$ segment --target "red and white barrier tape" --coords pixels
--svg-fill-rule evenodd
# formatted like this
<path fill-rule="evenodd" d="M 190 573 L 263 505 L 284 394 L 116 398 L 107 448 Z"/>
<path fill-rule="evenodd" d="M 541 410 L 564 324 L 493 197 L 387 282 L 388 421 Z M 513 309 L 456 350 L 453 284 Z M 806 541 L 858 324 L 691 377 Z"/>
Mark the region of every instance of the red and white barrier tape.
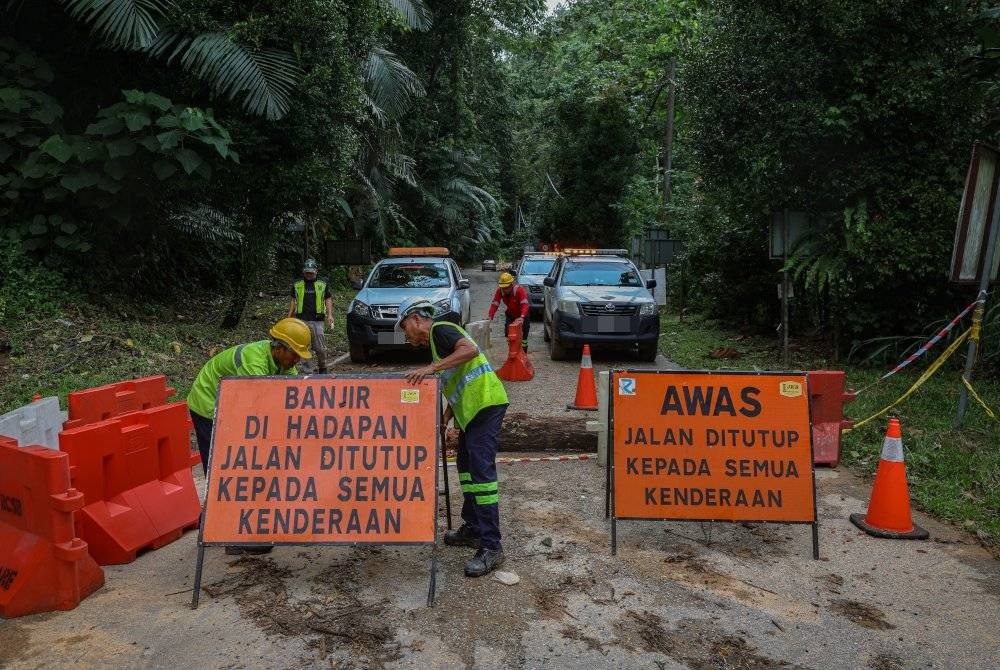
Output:
<path fill-rule="evenodd" d="M 573 455 L 547 456 L 546 457 L 496 458 L 497 464 L 502 464 L 528 462 L 547 462 L 570 461 L 584 461 L 596 458 L 594 454 L 577 454 Z M 450 457 L 447 461 L 449 465 L 455 465 L 455 459 Z"/>

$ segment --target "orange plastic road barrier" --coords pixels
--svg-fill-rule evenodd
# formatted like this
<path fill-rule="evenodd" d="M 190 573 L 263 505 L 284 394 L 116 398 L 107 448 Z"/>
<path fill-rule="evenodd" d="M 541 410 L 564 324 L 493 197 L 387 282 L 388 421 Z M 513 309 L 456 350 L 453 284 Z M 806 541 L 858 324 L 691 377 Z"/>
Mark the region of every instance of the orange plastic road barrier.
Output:
<path fill-rule="evenodd" d="M 598 407 L 595 378 L 592 363 L 591 353 L 589 344 L 584 344 L 581 360 L 581 364 L 578 376 L 578 383 L 574 402 L 567 406 L 572 409 L 597 411 Z"/>
<path fill-rule="evenodd" d="M 68 398 L 69 420 L 63 424 L 64 431 L 88 424 L 113 418 L 126 413 L 150 408 L 166 404 L 169 397 L 175 395 L 175 390 L 167 385 L 164 374 L 150 377 L 136 379 L 69 393 Z"/>
<path fill-rule="evenodd" d="M 870 535 L 881 538 L 898 539 L 926 539 L 930 536 L 926 530 L 914 524 L 912 520 L 905 466 L 900 421 L 896 418 L 891 418 L 889 423 L 885 438 L 867 513 L 866 515 L 858 513 L 850 515 L 850 521 Z"/>
<path fill-rule="evenodd" d="M 523 334 L 522 327 L 512 324 L 507 330 L 507 336 L 509 349 L 507 360 L 497 373 L 500 378 L 507 381 L 528 381 L 534 378 L 534 367 L 526 353 L 522 348 Z"/>
<path fill-rule="evenodd" d="M 814 462 L 821 465 L 837 466 L 839 462 L 842 430 L 852 427 L 854 422 L 844 417 L 843 405 L 856 399 L 856 392 L 846 390 L 846 375 L 844 371 L 823 371 L 808 371 Z"/>
<path fill-rule="evenodd" d="M 104 584 L 104 573 L 89 554 L 87 543 L 77 537 L 74 527 L 73 512 L 83 507 L 84 498 L 82 493 L 70 487 L 69 457 L 64 453 L 40 446 L 20 447 L 10 439 L 0 442 L 0 578 L 0 616 L 10 618 L 48 611 L 73 609 L 86 597 Z"/>
<path fill-rule="evenodd" d="M 200 506 L 191 471 L 190 441 L 187 404 L 180 402 L 131 413 L 60 433 L 60 448 L 69 455 L 73 485 L 85 495 L 87 503 L 78 516 L 79 535 L 89 543 L 91 555 L 102 565 L 127 563 L 135 560 L 138 552 L 163 546 L 181 537 L 184 531 L 198 527 Z"/>

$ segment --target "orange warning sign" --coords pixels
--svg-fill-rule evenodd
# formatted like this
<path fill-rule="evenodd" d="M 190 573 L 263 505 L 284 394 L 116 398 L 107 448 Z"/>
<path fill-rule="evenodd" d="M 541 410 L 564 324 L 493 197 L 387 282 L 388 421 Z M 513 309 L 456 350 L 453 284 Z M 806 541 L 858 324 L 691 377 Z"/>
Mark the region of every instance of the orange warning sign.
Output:
<path fill-rule="evenodd" d="M 613 516 L 618 519 L 816 522 L 816 514 L 807 379 L 805 374 L 614 371 L 611 376 Z"/>
<path fill-rule="evenodd" d="M 243 544 L 434 543 L 436 529 L 438 386 L 436 378 L 413 387 L 403 378 L 340 377 L 302 378 L 283 377 L 227 378 L 221 380 L 213 435 L 202 534 L 202 544 Z"/>

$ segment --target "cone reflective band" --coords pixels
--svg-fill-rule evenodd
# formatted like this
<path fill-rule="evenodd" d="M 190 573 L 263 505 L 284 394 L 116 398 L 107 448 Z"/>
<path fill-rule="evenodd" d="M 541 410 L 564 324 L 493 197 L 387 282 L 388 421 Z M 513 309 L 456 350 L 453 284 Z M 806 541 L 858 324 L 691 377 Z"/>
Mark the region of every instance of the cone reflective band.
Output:
<path fill-rule="evenodd" d="M 584 344 L 582 353 L 576 393 L 574 401 L 568 408 L 581 410 L 596 411 L 598 407 L 596 391 L 596 384 L 593 370 L 591 354 L 589 344 Z"/>
<path fill-rule="evenodd" d="M 880 462 L 877 470 L 867 514 L 863 515 L 858 513 L 850 515 L 851 522 L 872 536 L 891 539 L 926 539 L 930 536 L 926 530 L 913 524 L 906 475 L 900 421 L 896 418 L 891 418 L 889 423 L 884 441 Z"/>

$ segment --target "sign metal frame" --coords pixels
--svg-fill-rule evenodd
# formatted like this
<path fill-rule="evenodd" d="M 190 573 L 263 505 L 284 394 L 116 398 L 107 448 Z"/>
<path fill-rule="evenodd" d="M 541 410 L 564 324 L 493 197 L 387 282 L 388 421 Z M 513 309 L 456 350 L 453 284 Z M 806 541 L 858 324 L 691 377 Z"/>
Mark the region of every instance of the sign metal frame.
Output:
<path fill-rule="evenodd" d="M 287 546 L 424 546 L 432 548 L 427 604 L 431 608 L 435 600 L 438 554 L 439 508 L 443 491 L 439 481 L 439 472 L 447 479 L 447 461 L 442 456 L 445 445 L 442 441 L 441 421 L 442 405 L 439 379 L 435 376 L 425 379 L 433 386 L 432 391 L 435 397 L 434 492 L 433 498 L 434 512 L 434 538 L 431 542 L 397 541 L 342 541 L 294 542 L 289 541 L 269 542 L 239 541 L 240 546 L 266 547 Z M 377 379 L 382 380 L 389 379 L 406 380 L 406 375 L 398 373 L 381 373 L 377 374 L 336 374 L 293 376 L 224 377 L 220 379 L 216 398 L 221 394 L 223 384 L 228 380 L 253 381 L 299 381 L 354 380 L 361 381 Z M 201 511 L 198 533 L 198 550 L 193 589 L 191 608 L 196 610 L 199 605 L 205 547 L 210 546 L 228 546 L 233 542 L 204 542 L 205 517 L 209 502 L 206 490 L 206 498 Z M 215 448 L 216 426 L 218 419 L 217 415 L 213 427 L 206 479 L 211 477 Z M 446 499 L 448 526 L 451 527 L 451 514 L 450 495 Z"/>
<path fill-rule="evenodd" d="M 726 376 L 740 375 L 753 377 L 801 375 L 806 379 L 805 397 L 809 399 L 809 375 L 803 372 L 795 372 L 708 370 L 662 370 L 613 368 L 610 372 L 607 388 L 608 426 L 608 445 L 606 463 L 605 518 L 611 521 L 611 555 L 617 555 L 617 521 L 680 521 L 687 522 L 764 523 L 810 525 L 812 529 L 812 555 L 815 560 L 819 559 L 818 511 L 815 477 L 814 448 L 811 437 L 812 427 L 811 405 L 807 399 L 810 449 L 809 459 L 812 484 L 813 510 L 814 519 L 810 521 L 802 521 L 739 519 L 699 519 L 668 517 L 620 517 L 616 515 L 615 504 L 615 442 L 614 393 L 617 378 L 622 375 L 641 376 L 682 373 L 687 375 Z"/>

